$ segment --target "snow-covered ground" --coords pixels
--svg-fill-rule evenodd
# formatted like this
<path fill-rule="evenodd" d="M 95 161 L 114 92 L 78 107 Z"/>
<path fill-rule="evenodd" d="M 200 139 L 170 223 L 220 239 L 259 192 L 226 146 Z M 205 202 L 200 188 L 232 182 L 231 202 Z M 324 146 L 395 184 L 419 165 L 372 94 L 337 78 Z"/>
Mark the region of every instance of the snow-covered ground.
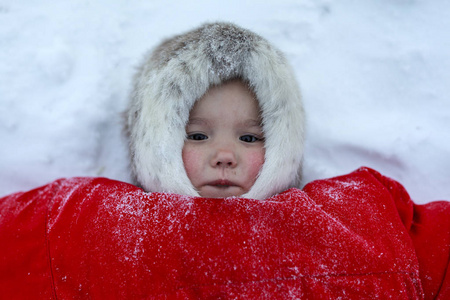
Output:
<path fill-rule="evenodd" d="M 295 0 L 252 1 L 248 0 L 213 1 L 132 1 L 104 0 L 100 1 L 0 0 L 0 196 L 17 191 L 31 189 L 60 177 L 83 176 L 104 176 L 129 182 L 126 147 L 121 136 L 121 113 L 126 106 L 131 77 L 144 52 L 166 37 L 182 32 L 207 21 L 231 21 L 261 34 L 283 50 L 293 65 L 302 88 L 308 121 L 304 182 L 347 173 L 364 164 L 400 181 L 418 203 L 450 198 L 450 0 L 371 0 L 367 1 Z"/>

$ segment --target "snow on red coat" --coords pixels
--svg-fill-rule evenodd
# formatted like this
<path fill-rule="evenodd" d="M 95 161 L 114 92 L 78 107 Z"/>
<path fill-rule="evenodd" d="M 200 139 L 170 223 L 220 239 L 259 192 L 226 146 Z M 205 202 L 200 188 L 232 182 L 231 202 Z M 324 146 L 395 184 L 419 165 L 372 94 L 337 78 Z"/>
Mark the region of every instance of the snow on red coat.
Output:
<path fill-rule="evenodd" d="M 63 299 L 205 298 L 283 299 L 296 298 L 321 299 L 388 299 L 446 299 L 450 299 L 449 251 L 450 247 L 450 204 L 442 201 L 416 206 L 400 184 L 368 168 L 361 168 L 351 174 L 308 184 L 303 190 L 290 189 L 265 201 L 238 198 L 209 199 L 159 193 L 146 193 L 133 185 L 103 178 L 85 178 L 63 179 L 25 193 L 19 193 L 0 199 L 0 299 Z"/>

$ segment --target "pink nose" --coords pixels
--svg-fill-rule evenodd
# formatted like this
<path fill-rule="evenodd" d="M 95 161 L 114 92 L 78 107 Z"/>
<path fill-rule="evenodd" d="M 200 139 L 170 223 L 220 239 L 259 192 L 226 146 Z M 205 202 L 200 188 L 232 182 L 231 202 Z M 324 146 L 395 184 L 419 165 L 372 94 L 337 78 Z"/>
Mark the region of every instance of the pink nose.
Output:
<path fill-rule="evenodd" d="M 237 163 L 236 158 L 233 152 L 228 150 L 218 150 L 215 156 L 211 162 L 212 166 L 214 167 L 231 168 L 235 167 Z"/>

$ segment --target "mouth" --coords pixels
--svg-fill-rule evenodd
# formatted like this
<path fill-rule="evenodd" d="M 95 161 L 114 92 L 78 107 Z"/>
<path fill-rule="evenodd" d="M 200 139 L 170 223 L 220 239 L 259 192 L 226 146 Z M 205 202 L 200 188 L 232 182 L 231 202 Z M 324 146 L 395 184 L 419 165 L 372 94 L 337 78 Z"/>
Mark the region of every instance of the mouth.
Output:
<path fill-rule="evenodd" d="M 202 197 L 215 198 L 223 198 L 242 195 L 246 191 L 242 187 L 235 182 L 224 179 L 212 181 L 202 185 L 202 186 L 199 192 Z"/>
<path fill-rule="evenodd" d="M 213 186 L 219 188 L 229 188 L 227 187 L 238 186 L 235 183 L 225 179 L 220 179 L 222 180 L 218 180 L 208 183 L 208 185 Z"/>

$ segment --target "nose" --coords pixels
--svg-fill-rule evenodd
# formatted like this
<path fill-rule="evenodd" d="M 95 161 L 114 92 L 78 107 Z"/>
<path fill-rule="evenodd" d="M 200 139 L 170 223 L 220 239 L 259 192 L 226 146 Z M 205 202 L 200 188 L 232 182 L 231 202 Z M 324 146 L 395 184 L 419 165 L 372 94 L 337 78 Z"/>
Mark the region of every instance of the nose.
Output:
<path fill-rule="evenodd" d="M 215 151 L 216 152 L 212 159 L 211 160 L 211 166 L 213 167 L 228 168 L 232 168 L 236 167 L 237 164 L 237 160 L 236 155 L 232 149 L 231 149 L 220 148 Z"/>

